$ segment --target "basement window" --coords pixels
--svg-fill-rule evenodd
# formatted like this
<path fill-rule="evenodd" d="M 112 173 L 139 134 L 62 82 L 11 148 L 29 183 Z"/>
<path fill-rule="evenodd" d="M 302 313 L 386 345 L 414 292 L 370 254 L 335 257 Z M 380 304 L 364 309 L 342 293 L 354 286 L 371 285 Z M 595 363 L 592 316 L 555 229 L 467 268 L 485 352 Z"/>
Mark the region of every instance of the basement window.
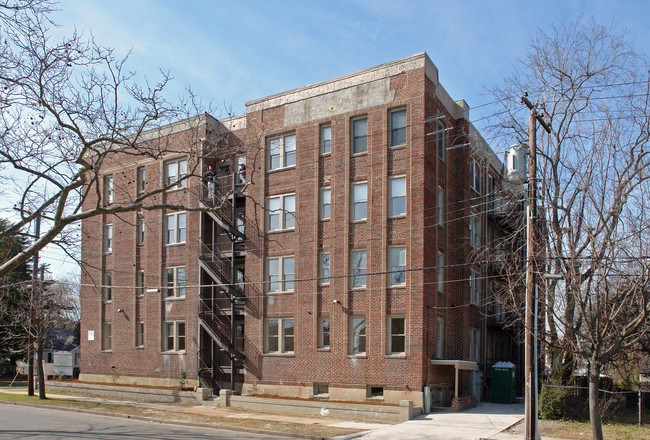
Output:
<path fill-rule="evenodd" d="M 368 386 L 367 389 L 367 398 L 382 399 L 384 398 L 384 387 L 380 386 Z"/>
<path fill-rule="evenodd" d="M 320 397 L 324 398 L 329 396 L 329 384 L 323 383 L 314 383 L 313 388 L 313 396 L 316 397 Z"/>

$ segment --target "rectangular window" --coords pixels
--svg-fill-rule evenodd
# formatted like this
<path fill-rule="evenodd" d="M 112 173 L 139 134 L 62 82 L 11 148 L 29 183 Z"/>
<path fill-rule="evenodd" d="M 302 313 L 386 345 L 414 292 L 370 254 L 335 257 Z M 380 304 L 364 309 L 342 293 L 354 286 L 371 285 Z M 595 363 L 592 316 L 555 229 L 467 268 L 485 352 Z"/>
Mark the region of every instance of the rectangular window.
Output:
<path fill-rule="evenodd" d="M 405 354 L 405 318 L 401 316 L 388 317 L 387 354 Z"/>
<path fill-rule="evenodd" d="M 437 265 L 437 286 L 438 292 L 444 292 L 445 272 L 445 268 L 444 255 L 442 252 L 438 252 Z"/>
<path fill-rule="evenodd" d="M 111 205 L 114 201 L 114 181 L 112 175 L 104 176 L 104 201 L 106 206 Z"/>
<path fill-rule="evenodd" d="M 185 290 L 186 282 L 186 271 L 185 267 L 170 267 L 165 269 L 165 297 L 170 298 L 177 297 L 175 298 L 185 297 L 186 289 Z"/>
<path fill-rule="evenodd" d="M 269 170 L 273 170 L 295 166 L 296 162 L 296 138 L 295 134 L 291 134 L 269 139 L 268 148 L 268 166 Z"/>
<path fill-rule="evenodd" d="M 384 387 L 380 386 L 367 386 L 367 398 L 372 399 L 383 399 L 384 395 Z"/>
<path fill-rule="evenodd" d="M 106 224 L 104 227 L 104 252 L 107 253 L 111 253 L 113 249 L 113 225 L 111 224 Z"/>
<path fill-rule="evenodd" d="M 143 166 L 139 166 L 136 171 L 137 177 L 137 193 L 139 194 L 145 192 L 145 169 Z"/>
<path fill-rule="evenodd" d="M 137 214 L 137 226 L 136 224 L 137 231 L 137 237 L 136 235 L 137 240 L 137 244 L 143 244 L 145 239 L 145 223 L 144 218 L 141 214 Z"/>
<path fill-rule="evenodd" d="M 322 220 L 329 219 L 331 215 L 331 187 L 325 187 L 321 188 L 320 201 L 321 201 L 320 206 L 320 219 Z"/>
<path fill-rule="evenodd" d="M 390 205 L 389 204 L 390 216 L 399 216 L 406 213 L 406 179 L 404 176 L 390 178 L 389 183 Z"/>
<path fill-rule="evenodd" d="M 438 187 L 437 194 L 437 224 L 439 225 L 443 225 L 444 223 L 444 202 L 445 204 L 444 190 L 440 187 Z"/>
<path fill-rule="evenodd" d="M 165 236 L 165 244 L 174 244 L 185 243 L 186 239 L 186 212 L 175 212 L 177 213 L 166 214 L 164 220 L 164 225 L 166 233 Z"/>
<path fill-rule="evenodd" d="M 446 134 L 447 130 L 445 124 L 441 122 L 438 123 L 437 138 L 437 146 L 438 156 L 441 160 L 445 161 L 446 139 Z"/>
<path fill-rule="evenodd" d="M 474 361 L 479 361 L 479 346 L 480 330 L 473 328 L 469 328 L 469 360 Z"/>
<path fill-rule="evenodd" d="M 101 349 L 104 351 L 108 351 L 112 350 L 112 326 L 111 322 L 102 322 L 102 330 Z"/>
<path fill-rule="evenodd" d="M 354 316 L 349 318 L 349 353 L 353 355 L 365 354 L 366 350 L 366 317 Z"/>
<path fill-rule="evenodd" d="M 164 176 L 165 180 L 164 182 L 167 189 L 187 188 L 187 159 L 182 158 L 172 160 L 164 162 Z"/>
<path fill-rule="evenodd" d="M 319 278 L 320 284 L 325 285 L 330 283 L 330 253 L 321 253 L 320 255 Z"/>
<path fill-rule="evenodd" d="M 268 209 L 267 214 L 267 231 L 269 232 L 281 230 L 295 229 L 295 194 L 286 194 L 270 197 L 267 200 L 267 205 Z"/>
<path fill-rule="evenodd" d="M 438 318 L 436 322 L 436 358 L 440 359 L 444 359 L 444 321 L 442 318 Z"/>
<path fill-rule="evenodd" d="M 479 247 L 481 243 L 481 222 L 480 215 L 476 213 L 471 213 L 469 220 L 469 235 L 470 245 L 475 249 Z"/>
<path fill-rule="evenodd" d="M 469 278 L 470 300 L 470 304 L 480 305 L 480 276 L 478 272 L 472 269 L 470 271 Z"/>
<path fill-rule="evenodd" d="M 350 262 L 351 266 L 350 271 L 352 284 L 352 288 L 366 288 L 366 250 L 353 250 L 350 254 Z"/>
<path fill-rule="evenodd" d="M 406 110 L 404 109 L 397 110 L 391 111 L 390 116 L 390 133 L 391 137 L 390 142 L 390 146 L 395 146 L 404 145 L 406 142 Z"/>
<path fill-rule="evenodd" d="M 313 388 L 313 396 L 316 397 L 328 397 L 329 393 L 329 385 L 325 383 L 314 383 Z"/>
<path fill-rule="evenodd" d="M 106 302 L 112 301 L 112 272 L 108 272 L 104 274 L 103 281 L 103 300 Z"/>
<path fill-rule="evenodd" d="M 136 326 L 135 331 L 136 329 L 135 338 L 135 346 L 138 347 L 143 347 L 144 345 L 144 322 L 140 321 L 136 322 Z"/>
<path fill-rule="evenodd" d="M 265 353 L 292 353 L 294 350 L 294 320 L 290 318 L 279 318 L 275 319 L 265 319 L 265 338 L 264 342 L 265 346 Z"/>
<path fill-rule="evenodd" d="M 288 292 L 294 290 L 294 256 L 289 256 L 285 257 L 267 258 L 267 287 L 269 293 Z"/>
<path fill-rule="evenodd" d="M 164 324 L 164 336 L 163 351 L 184 352 L 185 350 L 185 321 L 166 321 Z"/>
<path fill-rule="evenodd" d="M 331 153 L 331 125 L 324 125 L 320 127 L 320 152 L 322 155 Z"/>
<path fill-rule="evenodd" d="M 359 221 L 367 219 L 367 182 L 362 182 L 358 183 L 352 183 L 352 221 Z"/>
<path fill-rule="evenodd" d="M 326 349 L 330 348 L 330 319 L 327 317 L 320 317 L 318 324 L 318 349 Z"/>
<path fill-rule="evenodd" d="M 406 269 L 406 248 L 403 246 L 395 246 L 390 248 L 389 253 L 390 272 L 389 285 L 392 286 L 396 286 L 405 285 L 406 281 L 405 279 Z"/>
<path fill-rule="evenodd" d="M 144 295 L 144 270 L 138 270 L 136 273 L 136 287 L 135 292 L 136 296 L 140 297 Z"/>
<path fill-rule="evenodd" d="M 367 117 L 352 119 L 352 125 L 351 129 L 352 133 L 352 154 L 357 154 L 362 153 L 367 151 Z"/>
<path fill-rule="evenodd" d="M 470 187 L 480 194 L 481 190 L 481 171 L 478 162 L 474 158 L 470 158 Z"/>

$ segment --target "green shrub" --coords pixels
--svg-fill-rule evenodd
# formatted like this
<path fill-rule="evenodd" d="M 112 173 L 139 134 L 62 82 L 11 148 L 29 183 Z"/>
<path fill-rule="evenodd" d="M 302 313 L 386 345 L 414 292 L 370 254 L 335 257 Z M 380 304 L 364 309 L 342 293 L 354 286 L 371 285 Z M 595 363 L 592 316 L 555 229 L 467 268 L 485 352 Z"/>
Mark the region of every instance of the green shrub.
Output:
<path fill-rule="evenodd" d="M 566 415 L 570 398 L 570 391 L 564 388 L 548 387 L 543 387 L 539 403 L 542 416 L 545 420 L 554 420 L 563 419 Z"/>

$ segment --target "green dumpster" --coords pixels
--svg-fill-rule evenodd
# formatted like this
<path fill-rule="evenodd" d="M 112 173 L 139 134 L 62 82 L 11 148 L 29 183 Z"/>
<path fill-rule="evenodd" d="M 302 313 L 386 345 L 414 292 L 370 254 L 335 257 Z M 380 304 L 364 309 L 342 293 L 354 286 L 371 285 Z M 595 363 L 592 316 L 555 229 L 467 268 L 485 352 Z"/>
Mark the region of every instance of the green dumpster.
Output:
<path fill-rule="evenodd" d="M 510 404 L 515 402 L 515 365 L 509 362 L 499 362 L 491 366 L 492 377 L 491 382 L 491 402 L 496 403 L 501 403 Z"/>

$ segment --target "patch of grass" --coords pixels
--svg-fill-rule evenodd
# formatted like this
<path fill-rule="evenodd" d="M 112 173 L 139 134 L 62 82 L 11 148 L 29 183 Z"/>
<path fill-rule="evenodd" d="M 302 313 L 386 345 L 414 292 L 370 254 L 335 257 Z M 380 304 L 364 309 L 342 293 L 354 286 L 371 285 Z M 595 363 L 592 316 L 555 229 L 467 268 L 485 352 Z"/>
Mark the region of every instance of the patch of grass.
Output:
<path fill-rule="evenodd" d="M 553 420 L 539 420 L 539 430 L 542 437 L 554 437 L 570 439 L 578 439 L 583 440 L 591 438 L 591 428 L 589 422 L 584 422 Z M 646 425 L 640 426 L 633 424 L 611 423 L 603 424 L 603 435 L 606 440 L 631 440 L 650 439 L 650 426 Z M 508 433 L 519 435 L 523 435 L 525 427 L 523 420 L 515 425 L 508 429 Z"/>

